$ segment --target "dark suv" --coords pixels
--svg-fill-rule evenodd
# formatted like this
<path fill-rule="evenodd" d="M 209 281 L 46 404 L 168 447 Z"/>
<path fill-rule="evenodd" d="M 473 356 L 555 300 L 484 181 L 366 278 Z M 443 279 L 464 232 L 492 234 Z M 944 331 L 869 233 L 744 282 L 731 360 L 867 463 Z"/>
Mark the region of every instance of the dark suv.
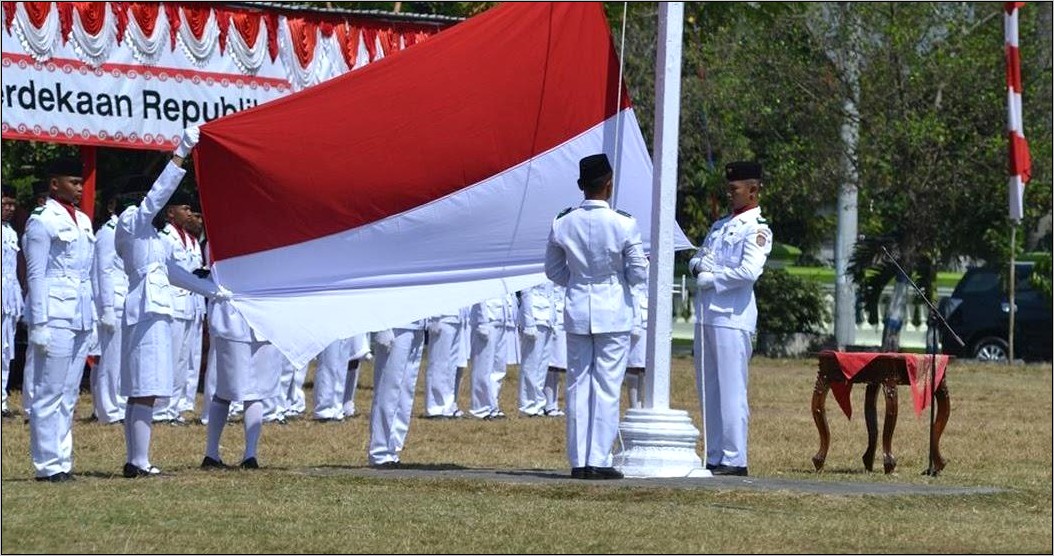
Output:
<path fill-rule="evenodd" d="M 951 326 L 966 344 L 962 349 L 942 331 L 941 341 L 943 353 L 961 357 L 971 357 L 983 360 L 1006 360 L 1008 356 L 1009 303 L 1001 285 L 998 267 L 970 268 L 960 280 L 951 296 L 941 300 L 939 308 Z M 1017 263 L 1016 270 L 1015 358 L 1037 361 L 1049 361 L 1052 357 L 1052 310 L 1041 294 L 1031 286 L 1029 279 L 1033 269 L 1033 263 Z"/>

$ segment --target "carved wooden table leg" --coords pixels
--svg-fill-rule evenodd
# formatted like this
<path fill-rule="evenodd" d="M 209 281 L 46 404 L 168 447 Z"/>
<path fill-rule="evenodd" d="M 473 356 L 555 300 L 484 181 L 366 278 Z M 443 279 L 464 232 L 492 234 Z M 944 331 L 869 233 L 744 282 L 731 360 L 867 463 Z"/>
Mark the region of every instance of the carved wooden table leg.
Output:
<path fill-rule="evenodd" d="M 825 405 L 827 393 L 829 389 L 829 384 L 822 369 L 818 372 L 811 403 L 811 410 L 819 435 L 820 444 L 818 452 L 813 456 L 812 461 L 817 472 L 823 468 L 828 453 L 830 438 L 830 433 L 826 415 Z"/>
<path fill-rule="evenodd" d="M 936 402 L 936 415 L 933 428 L 932 447 L 933 452 L 931 453 L 932 467 L 928 470 L 926 474 L 935 476 L 945 467 L 946 462 L 940 453 L 939 442 L 949 418 L 950 414 L 950 398 L 945 378 L 941 383 L 935 392 Z"/>
<path fill-rule="evenodd" d="M 865 469 L 869 472 L 873 470 L 874 457 L 876 449 L 878 432 L 877 431 L 877 418 L 876 403 L 879 385 L 874 383 L 867 383 L 865 393 L 864 415 L 867 434 L 867 447 L 862 459 Z"/>
<path fill-rule="evenodd" d="M 892 440 L 897 422 L 898 414 L 898 405 L 897 382 L 896 377 L 889 377 L 884 381 L 882 386 L 885 397 L 886 407 L 886 411 L 883 426 L 883 467 L 886 474 L 892 473 L 896 466 L 896 460 L 892 453 Z"/>

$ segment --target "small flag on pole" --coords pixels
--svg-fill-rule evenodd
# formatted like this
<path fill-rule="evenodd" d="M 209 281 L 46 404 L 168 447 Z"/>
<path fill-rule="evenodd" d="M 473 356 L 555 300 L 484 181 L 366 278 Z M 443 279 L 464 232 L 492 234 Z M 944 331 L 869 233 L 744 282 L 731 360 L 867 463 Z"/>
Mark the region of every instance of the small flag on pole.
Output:
<path fill-rule="evenodd" d="M 1022 87 L 1020 57 L 1018 41 L 1018 19 L 1019 9 L 1026 3 L 1022 2 L 1006 2 L 1004 9 L 1005 48 L 1007 88 L 1009 187 L 1008 192 L 1009 210 L 1010 218 L 1016 222 L 1021 220 L 1023 213 L 1023 199 L 1024 187 L 1031 177 L 1031 163 L 1028 145 L 1023 133 L 1022 112 Z"/>

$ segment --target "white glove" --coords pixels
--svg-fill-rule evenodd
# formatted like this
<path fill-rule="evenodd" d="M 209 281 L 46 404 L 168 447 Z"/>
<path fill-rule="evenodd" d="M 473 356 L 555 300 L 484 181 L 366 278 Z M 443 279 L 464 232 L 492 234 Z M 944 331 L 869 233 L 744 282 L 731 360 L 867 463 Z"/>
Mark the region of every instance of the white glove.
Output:
<path fill-rule="evenodd" d="M 174 150 L 174 154 L 182 158 L 186 158 L 197 144 L 200 137 L 200 130 L 198 126 L 191 126 L 184 129 L 180 142 Z"/>
<path fill-rule="evenodd" d="M 233 297 L 233 293 L 222 285 L 219 285 L 216 292 L 211 296 L 214 302 L 227 302 L 231 301 Z"/>
<path fill-rule="evenodd" d="M 538 333 L 537 326 L 527 326 L 522 329 L 523 335 L 528 338 L 536 338 Z"/>
<path fill-rule="evenodd" d="M 374 341 L 381 347 L 385 349 L 390 349 L 395 340 L 394 334 L 391 329 L 387 329 L 374 333 Z"/>
<path fill-rule="evenodd" d="M 51 330 L 45 325 L 35 325 L 30 328 L 28 338 L 29 344 L 36 348 L 41 353 L 46 353 L 51 340 Z"/>
<path fill-rule="evenodd" d="M 102 329 L 108 333 L 112 333 L 116 330 L 117 324 L 116 316 L 113 307 L 108 307 L 103 310 L 101 317 L 100 315 L 99 323 Z"/>
<path fill-rule="evenodd" d="M 701 290 L 709 289 L 714 287 L 714 281 L 715 277 L 713 273 L 708 271 L 703 271 L 698 275 L 696 279 L 697 287 Z"/>
<path fill-rule="evenodd" d="M 368 352 L 363 356 L 363 360 L 368 361 L 372 361 L 374 358 L 372 351 L 369 352 Z"/>
<path fill-rule="evenodd" d="M 433 337 L 437 336 L 441 333 L 442 327 L 440 321 L 433 321 L 428 324 L 428 331 L 429 335 Z"/>
<path fill-rule="evenodd" d="M 701 257 L 693 257 L 689 263 L 689 269 L 693 275 L 697 276 L 699 274 L 703 272 L 713 272 L 714 261 L 712 253 L 708 252 Z"/>
<path fill-rule="evenodd" d="M 635 338 L 638 338 L 643 334 L 644 330 L 642 327 L 638 326 L 634 326 L 631 330 L 631 336 Z"/>
<path fill-rule="evenodd" d="M 483 326 L 479 326 L 474 329 L 475 335 L 481 340 L 486 341 L 490 336 L 490 331 L 487 327 Z"/>

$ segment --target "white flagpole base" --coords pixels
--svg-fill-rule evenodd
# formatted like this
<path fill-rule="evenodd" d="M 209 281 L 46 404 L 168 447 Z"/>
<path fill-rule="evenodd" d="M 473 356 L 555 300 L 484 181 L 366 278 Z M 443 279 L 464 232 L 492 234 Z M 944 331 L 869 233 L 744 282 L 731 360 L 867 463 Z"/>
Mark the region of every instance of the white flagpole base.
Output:
<path fill-rule="evenodd" d="M 627 477 L 638 478 L 712 477 L 711 472 L 702 467 L 702 461 L 696 453 L 696 444 L 700 433 L 694 426 L 686 411 L 666 409 L 638 409 L 628 410 L 620 425 L 623 450 L 614 455 L 614 466 Z"/>

